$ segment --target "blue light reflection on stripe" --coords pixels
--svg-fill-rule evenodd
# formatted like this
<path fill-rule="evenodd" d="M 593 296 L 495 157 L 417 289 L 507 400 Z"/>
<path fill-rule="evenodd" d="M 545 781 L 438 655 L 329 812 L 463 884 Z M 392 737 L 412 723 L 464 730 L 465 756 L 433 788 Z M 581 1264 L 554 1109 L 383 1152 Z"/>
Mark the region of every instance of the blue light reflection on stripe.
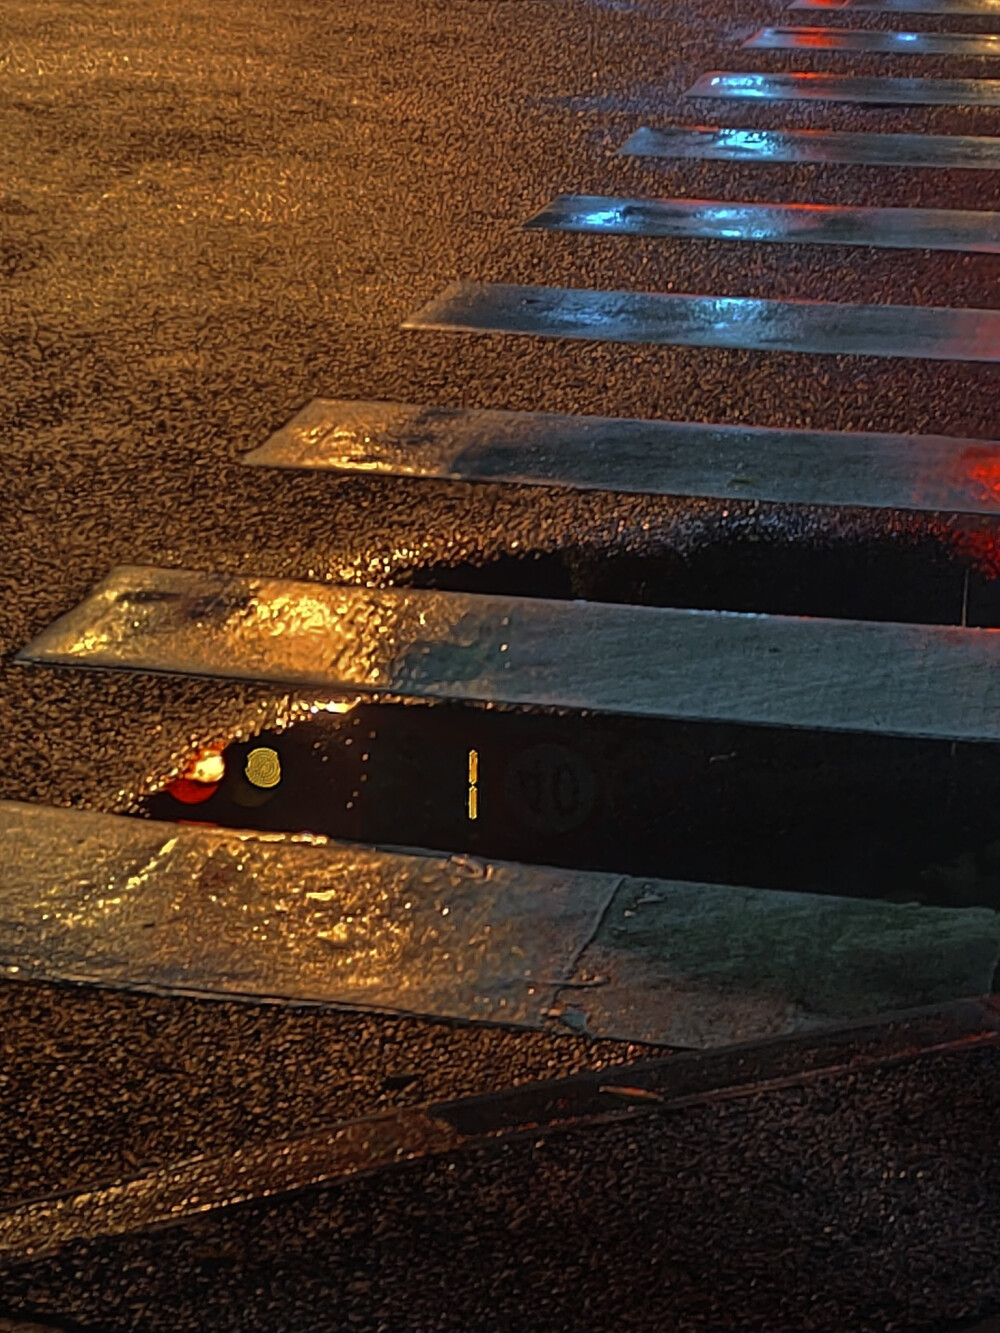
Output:
<path fill-rule="evenodd" d="M 626 291 L 457 282 L 403 322 L 402 328 L 514 334 L 555 338 L 606 339 L 610 341 L 805 353 L 1000 363 L 1000 310 L 962 307 L 875 305 Z"/>
<path fill-rule="evenodd" d="M 524 224 L 527 228 L 609 235 L 744 241 L 779 241 L 961 251 L 1000 254 L 1000 212 L 917 208 L 858 208 L 811 204 L 784 204 L 678 198 L 560 195 L 538 214 Z"/>
<path fill-rule="evenodd" d="M 979 136 L 844 132 L 820 130 L 767 130 L 710 126 L 677 126 L 654 129 L 647 126 L 637 129 L 619 151 L 622 156 L 756 162 L 811 162 L 850 165 L 1000 170 L 1000 137 Z"/>
<path fill-rule="evenodd" d="M 682 95 L 686 98 L 732 98 L 754 100 L 826 101 L 878 105 L 1000 106 L 1000 79 L 860 76 L 827 75 L 801 71 L 770 73 L 750 73 L 743 71 L 712 71 L 704 74 Z"/>

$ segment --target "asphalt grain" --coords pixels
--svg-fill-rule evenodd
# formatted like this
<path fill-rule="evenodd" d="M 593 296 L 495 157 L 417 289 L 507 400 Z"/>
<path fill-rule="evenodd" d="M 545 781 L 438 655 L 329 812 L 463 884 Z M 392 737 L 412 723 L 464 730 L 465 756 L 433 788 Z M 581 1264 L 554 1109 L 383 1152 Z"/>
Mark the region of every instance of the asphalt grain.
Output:
<path fill-rule="evenodd" d="M 499 1027 L 277 1005 L 259 1005 L 24 983 L 0 986 L 0 1136 L 0 1206 L 122 1178 L 201 1153 L 228 1152 L 241 1145 L 291 1137 L 387 1109 L 481 1093 L 660 1054 L 663 1048 L 564 1034 L 517 1032 Z"/>
<path fill-rule="evenodd" d="M 227 683 L 12 667 L 11 655 L 119 562 L 373 583 L 552 550 L 571 540 L 597 550 L 648 550 L 675 521 L 670 499 L 411 480 L 312 476 L 241 468 L 237 461 L 315 395 L 806 427 L 994 435 L 1000 367 L 404 333 L 399 322 L 454 279 L 831 300 L 994 306 L 998 257 L 539 234 L 518 227 L 560 191 L 959 208 L 997 207 L 993 173 L 633 160 L 614 153 L 638 125 L 684 123 L 1000 134 L 998 111 L 680 101 L 680 94 L 708 69 L 848 69 L 829 54 L 738 51 L 735 40 L 778 16 L 772 5 L 568 0 L 300 0 L 281 8 L 256 0 L 177 0 L 148 4 L 10 2 L 0 36 L 0 482 L 0 797 L 119 811 L 191 746 L 261 725 L 288 705 L 285 694 Z M 525 1145 L 470 1173 L 438 1164 L 348 1189 L 332 1214 L 326 1196 L 223 1223 L 262 1231 L 255 1259 L 198 1259 L 188 1304 L 177 1253 L 138 1241 L 36 1271 L 26 1286 L 0 1279 L 1 1300 L 103 1328 L 321 1328 L 331 1309 L 352 1329 L 565 1328 L 567 1307 L 581 1313 L 573 1328 L 911 1328 L 1000 1306 L 994 1269 L 996 1170 L 962 1146 L 991 1116 L 994 1066 L 972 1063 L 957 1083 L 866 1085 L 865 1095 L 718 1113 L 620 1138 L 563 1140 L 550 1169 Z M 74 1186 L 258 1135 L 300 1131 L 404 1097 L 422 1101 L 597 1066 L 638 1052 L 613 1043 L 355 1015 L 324 1015 L 11 984 L 2 987 L 3 1160 L 8 1198 Z M 939 1189 L 911 1195 L 921 1248 L 908 1250 L 873 1161 L 903 1123 L 920 1122 Z M 990 60 L 850 56 L 851 73 L 990 77 Z M 767 1152 L 804 1185 L 750 1206 Z M 906 17 L 908 29 L 989 31 L 991 20 Z"/>
<path fill-rule="evenodd" d="M 507 1142 L 415 1163 L 269 1203 L 239 1206 L 146 1236 L 76 1243 L 55 1258 L 21 1264 L 2 1275 L 7 1298 L 35 1316 L 55 1313 L 108 1333 L 140 1328 L 155 1333 L 246 1333 L 287 1328 L 419 1333 L 549 1333 L 665 1329 L 686 1333 L 784 1329 L 828 1333 L 934 1333 L 995 1310 L 1000 1290 L 996 1264 L 1000 1055 L 993 1049 L 919 1058 L 910 1064 L 839 1076 L 767 1095 L 537 1137 L 537 1130 Z"/>

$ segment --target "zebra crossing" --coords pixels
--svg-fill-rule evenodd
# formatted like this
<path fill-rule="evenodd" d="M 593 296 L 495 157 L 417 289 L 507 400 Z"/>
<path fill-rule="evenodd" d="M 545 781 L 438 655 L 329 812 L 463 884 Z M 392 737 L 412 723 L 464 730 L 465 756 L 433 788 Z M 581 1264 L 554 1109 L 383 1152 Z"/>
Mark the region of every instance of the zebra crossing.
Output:
<path fill-rule="evenodd" d="M 770 726 L 971 741 L 1000 741 L 1000 636 L 985 630 L 563 601 L 390 588 L 374 590 L 140 567 L 114 570 L 85 602 L 38 636 L 24 660 L 40 663 L 208 675 L 344 693 L 381 691 L 395 696 L 467 700 Z"/>
<path fill-rule="evenodd" d="M 241 461 L 252 466 L 409 476 L 464 481 L 494 481 L 635 493 L 728 499 L 736 492 L 746 501 L 988 515 L 1000 514 L 1000 490 L 989 484 L 993 446 L 960 437 L 804 430 L 493 410 L 458 409 L 390 402 L 316 399 Z"/>
<path fill-rule="evenodd" d="M 360 847 L 317 840 L 254 837 L 237 832 L 0 802 L 0 829 L 7 850 L 4 929 L 19 937 L 18 963 L 0 957 L 0 977 L 68 980 L 126 989 L 193 994 L 209 998 L 325 1004 L 543 1029 L 554 1022 L 599 1036 L 692 1048 L 710 1048 L 765 1035 L 810 1030 L 892 1009 L 920 1007 L 986 988 L 1000 945 L 1000 918 L 987 908 L 953 909 L 708 885 Z M 771 939 L 765 985 L 746 986 L 747 956 L 761 937 Z M 877 963 L 885 955 L 906 957 L 906 976 L 886 980 Z M 806 995 L 795 990 L 803 971 L 821 973 Z M 652 952 L 642 947 L 653 919 L 661 945 Z"/>
<path fill-rule="evenodd" d="M 1000 36 L 993 34 L 939 33 L 905 32 L 778 25 L 762 28 L 743 41 L 743 49 L 781 50 L 836 51 L 908 55 L 1000 56 Z"/>
<path fill-rule="evenodd" d="M 702 75 L 683 96 L 698 99 L 744 99 L 756 101 L 813 101 L 882 105 L 909 105 L 1000 106 L 1000 79 L 946 79 L 942 78 L 845 76 L 816 73 L 778 73 L 772 74 L 723 71 L 711 71 Z"/>
<path fill-rule="evenodd" d="M 994 363 L 1000 360 L 1000 311 L 926 306 L 867 305 L 796 300 L 784 300 L 541 287 L 492 283 L 456 282 L 408 319 L 404 328 L 464 332 L 505 333 L 540 337 L 688 346 Z"/>
<path fill-rule="evenodd" d="M 811 204 L 767 204 L 679 199 L 646 200 L 627 197 L 560 195 L 523 225 L 528 229 L 671 238 L 870 246 L 877 248 L 908 248 L 985 253 L 1000 253 L 1000 212 L 912 208 L 858 208 Z"/>
<path fill-rule="evenodd" d="M 964 608 L 948 626 L 416 590 L 360 588 L 131 566 L 118 569 L 18 655 L 23 666 L 159 672 L 268 683 L 337 696 L 436 700 L 908 738 L 984 746 L 1000 742 L 1000 642 L 990 628 L 967 628 Z M 511 900 L 490 899 L 499 947 L 469 957 L 458 992 L 443 962 L 415 989 L 420 953 L 375 962 L 367 976 L 268 927 L 248 952 L 236 928 L 240 881 L 230 877 L 222 954 L 189 959 L 105 915 L 67 914 L 80 928 L 53 935 L 43 896 L 28 894 L 12 935 L 0 938 L 0 964 L 10 976 L 22 966 L 10 939 L 32 940 L 33 975 L 59 974 L 212 993 L 283 996 L 538 1025 L 550 1014 L 561 991 L 580 985 L 581 958 L 623 980 L 584 1006 L 589 1031 L 683 1045 L 713 1044 L 783 1031 L 987 987 L 1000 950 L 1000 915 L 987 909 L 956 909 L 914 925 L 913 904 L 796 902 L 798 936 L 788 922 L 793 899 L 767 890 L 681 882 L 666 867 L 649 901 L 663 905 L 676 948 L 667 970 L 675 988 L 696 993 L 694 1006 L 664 1002 L 664 972 L 621 959 L 597 937 L 595 919 L 569 933 L 557 911 L 545 919 L 559 946 L 534 966 L 555 973 L 527 1006 L 498 1002 L 534 979 L 530 966 L 516 972 L 500 921 Z M 626 493 L 995 517 L 1000 503 L 1000 441 L 620 419 L 318 399 L 242 460 L 248 466 L 605 489 Z M 1000 363 L 1000 311 L 938 305 L 866 305 L 817 301 L 569 288 L 459 281 L 404 320 L 405 330 L 512 334 L 540 338 L 950 361 Z M 769 241 L 998 253 L 1000 214 L 988 211 L 882 208 L 562 195 L 524 224 L 527 229 L 734 242 Z M 1000 138 L 708 126 L 641 127 L 618 149 L 623 156 L 997 170 Z M 687 100 L 1000 107 L 1000 80 L 708 71 L 683 94 Z M 1000 35 L 771 27 L 743 41 L 744 48 L 919 56 L 1000 54 Z M 759 910 L 780 963 L 754 978 L 735 968 L 740 1021 L 723 1020 L 733 1003 L 696 938 L 697 906 L 721 895 L 728 905 L 715 916 L 720 939 Z M 439 904 L 454 868 L 447 859 L 372 850 L 361 888 L 409 899 L 384 916 L 396 941 L 416 882 Z M 139 875 L 144 909 L 153 912 L 185 882 L 193 920 L 210 850 L 185 831 L 186 859 L 160 829 Z M 892 978 L 846 999 L 869 963 L 841 969 L 836 1002 L 824 1008 L 795 1001 L 810 919 L 828 954 L 861 961 L 880 949 Z M 861 2 L 798 0 L 791 8 L 990 15 L 1000 0 Z M 622 880 L 577 874 L 572 889 L 602 916 L 622 891 Z M 360 873 L 357 853 L 323 845 L 308 850 L 320 877 Z M 102 930 L 129 943 L 110 970 L 92 954 Z M 527 865 L 519 893 L 543 903 L 550 870 Z M 124 817 L 105 816 L 111 823 L 86 836 L 115 848 Z M 468 949 L 471 936 L 458 933 L 444 959 Z M 68 872 L 48 892 L 65 908 Z M 125 836 L 116 876 L 136 860 Z M 12 826 L 26 817 L 7 803 L 0 816 Z M 302 873 L 279 857 L 278 877 Z M 492 863 L 471 876 L 489 882 Z M 310 915 L 297 941 L 317 926 Z"/>
<path fill-rule="evenodd" d="M 683 126 L 660 128 L 642 126 L 618 150 L 624 156 L 675 159 L 715 160 L 762 163 L 820 163 L 936 169 L 993 170 L 1000 168 L 1000 137 L 950 135 L 946 136 L 903 133 L 869 133 L 800 129 L 781 130 L 704 126 Z"/>
<path fill-rule="evenodd" d="M 947 15 L 992 16 L 1000 13 L 1000 0 L 792 0 L 788 7 L 793 10 L 799 9 L 836 11 L 843 10 L 894 14 L 899 13 L 933 15 Z"/>

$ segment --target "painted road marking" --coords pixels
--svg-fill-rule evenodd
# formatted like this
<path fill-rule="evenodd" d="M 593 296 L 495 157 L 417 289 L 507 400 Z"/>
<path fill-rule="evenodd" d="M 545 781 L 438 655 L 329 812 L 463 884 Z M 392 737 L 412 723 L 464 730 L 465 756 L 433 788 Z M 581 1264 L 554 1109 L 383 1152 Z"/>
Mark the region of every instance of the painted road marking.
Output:
<path fill-rule="evenodd" d="M 490 701 L 660 717 L 961 740 L 1000 741 L 1000 632 L 994 630 L 666 608 L 390 588 L 373 589 L 147 567 L 120 567 L 16 656 L 21 664 L 142 671 L 262 682 L 341 693 Z"/>
<path fill-rule="evenodd" d="M 825 10 L 829 11 L 846 10 L 872 12 L 933 14 L 942 15 L 1000 15 L 1000 0 L 794 0 L 788 7 L 792 9 Z"/>
<path fill-rule="evenodd" d="M 403 323 L 403 328 L 469 332 L 488 332 L 584 340 L 757 350 L 986 362 L 1000 362 L 1000 311 L 962 308 L 869 305 L 585 289 L 456 282 Z"/>
<path fill-rule="evenodd" d="M 879 1013 L 987 992 L 1000 949 L 1000 914 L 985 908 L 956 909 L 605 874 L 434 854 L 413 855 L 350 844 L 174 824 L 0 801 L 0 832 L 6 852 L 0 867 L 0 978 L 63 981 L 230 999 L 293 1001 L 539 1028 L 576 1013 L 575 1026 L 598 1035 L 701 1049 L 873 1017 Z"/>
<path fill-rule="evenodd" d="M 742 42 L 742 47 L 752 49 L 797 49 L 917 55 L 1000 56 L 1000 33 L 940 33 L 924 32 L 863 30 L 799 26 L 764 27 Z"/>
<path fill-rule="evenodd" d="M 619 151 L 627 156 L 758 162 L 801 162 L 932 168 L 992 170 L 1000 169 L 1000 138 L 981 136 L 954 136 L 842 132 L 822 130 L 775 130 L 726 127 L 687 127 L 639 128 Z"/>
<path fill-rule="evenodd" d="M 798 100 L 880 104 L 986 106 L 1000 106 L 1000 79 L 950 79 L 840 76 L 820 73 L 769 73 L 712 71 L 701 76 L 683 96 L 695 98 L 746 99 L 761 101 Z"/>
<path fill-rule="evenodd" d="M 864 208 L 809 204 L 782 204 L 574 195 L 560 195 L 526 223 L 525 228 L 609 234 L 723 240 L 854 245 L 1000 253 L 1000 212 L 914 208 Z"/>
<path fill-rule="evenodd" d="M 445 408 L 397 403 L 315 399 L 243 461 L 256 466 L 330 470 L 460 480 L 507 482 L 639 493 L 755 499 L 774 502 L 984 514 L 1000 514 L 1000 442 L 929 436 L 777 429 L 686 422 L 634 420 L 539 413 Z"/>

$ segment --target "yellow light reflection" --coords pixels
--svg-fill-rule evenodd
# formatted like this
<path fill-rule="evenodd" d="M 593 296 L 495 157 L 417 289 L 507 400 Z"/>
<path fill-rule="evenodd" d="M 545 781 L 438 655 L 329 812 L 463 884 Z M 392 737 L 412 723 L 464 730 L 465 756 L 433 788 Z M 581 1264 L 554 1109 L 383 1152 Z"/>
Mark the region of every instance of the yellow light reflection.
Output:
<path fill-rule="evenodd" d="M 183 772 L 182 776 L 199 783 L 210 784 L 221 782 L 225 775 L 225 762 L 222 754 L 218 752 L 206 752 L 194 757 Z"/>
<path fill-rule="evenodd" d="M 478 816 L 478 752 L 474 749 L 470 749 L 468 755 L 468 779 L 469 783 L 468 796 L 468 819 L 475 820 Z"/>
<path fill-rule="evenodd" d="M 268 747 L 258 747 L 248 754 L 245 766 L 245 775 L 250 783 L 259 788 L 269 789 L 277 786 L 281 779 L 281 766 L 279 757 L 276 751 Z"/>

